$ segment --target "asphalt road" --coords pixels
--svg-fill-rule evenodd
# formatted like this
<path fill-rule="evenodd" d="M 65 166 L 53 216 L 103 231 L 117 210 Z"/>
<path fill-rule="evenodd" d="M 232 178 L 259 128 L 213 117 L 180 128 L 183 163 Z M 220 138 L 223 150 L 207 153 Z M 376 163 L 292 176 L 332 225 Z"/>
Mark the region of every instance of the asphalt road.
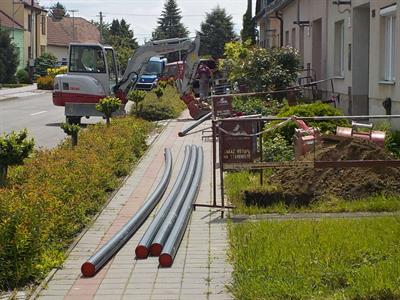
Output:
<path fill-rule="evenodd" d="M 46 94 L 33 95 L 21 98 L 17 98 L 0 101 L 0 134 L 7 133 L 13 130 L 15 131 L 27 128 L 30 136 L 34 138 L 36 147 L 51 148 L 60 143 L 66 136 L 60 127 L 60 123 L 65 122 L 64 107 L 53 106 L 51 93 L 44 93 Z M 100 118 L 93 118 L 88 119 L 82 118 L 82 124 L 92 124 L 102 119 Z"/>

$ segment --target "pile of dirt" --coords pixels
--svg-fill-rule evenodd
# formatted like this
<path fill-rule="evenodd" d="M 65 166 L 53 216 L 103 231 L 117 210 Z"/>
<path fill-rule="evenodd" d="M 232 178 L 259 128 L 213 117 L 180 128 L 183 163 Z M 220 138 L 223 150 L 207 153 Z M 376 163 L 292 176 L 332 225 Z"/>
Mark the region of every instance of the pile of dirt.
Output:
<path fill-rule="evenodd" d="M 276 169 L 270 179 L 271 184 L 278 186 L 278 190 L 274 192 L 252 192 L 252 195 L 247 194 L 245 199 L 252 199 L 253 204 L 267 204 L 284 199 L 287 204 L 292 204 L 303 205 L 318 200 L 327 196 L 336 196 L 347 200 L 364 198 L 376 194 L 384 193 L 391 194 L 400 194 L 400 168 L 390 167 L 368 168 L 316 169 L 304 167 L 287 169 Z M 354 139 L 347 139 L 340 142 L 332 143 L 325 142 L 317 147 L 315 152 L 309 153 L 299 161 L 310 161 L 317 160 L 328 161 L 351 160 L 394 160 L 395 158 L 382 147 L 366 140 Z"/>

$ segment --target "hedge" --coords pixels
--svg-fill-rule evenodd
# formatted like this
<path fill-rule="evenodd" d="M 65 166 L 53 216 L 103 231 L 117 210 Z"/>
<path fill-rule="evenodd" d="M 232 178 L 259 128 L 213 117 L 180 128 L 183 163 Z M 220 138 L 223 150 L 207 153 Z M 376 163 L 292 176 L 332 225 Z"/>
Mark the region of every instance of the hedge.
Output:
<path fill-rule="evenodd" d="M 11 168 L 8 186 L 0 190 L 0 290 L 7 290 L 40 280 L 53 268 L 61 265 L 65 257 L 65 251 L 77 235 L 91 219 L 104 205 L 110 192 L 117 188 L 120 182 L 120 177 L 127 175 L 146 149 L 146 137 L 151 128 L 148 122 L 129 117 L 116 119 L 110 127 L 100 124 L 92 126 L 80 133 L 80 144 L 72 150 L 68 140 L 51 150 L 38 150 L 23 166 Z"/>
<path fill-rule="evenodd" d="M 174 88 L 168 85 L 165 90 L 164 94 L 159 100 L 153 91 L 148 93 L 143 101 L 139 103 L 139 108 L 137 111 L 135 106 L 131 108 L 130 114 L 135 115 L 146 120 L 153 121 L 157 121 L 161 120 L 177 118 L 186 107 L 184 103 L 180 98 L 178 94 Z"/>

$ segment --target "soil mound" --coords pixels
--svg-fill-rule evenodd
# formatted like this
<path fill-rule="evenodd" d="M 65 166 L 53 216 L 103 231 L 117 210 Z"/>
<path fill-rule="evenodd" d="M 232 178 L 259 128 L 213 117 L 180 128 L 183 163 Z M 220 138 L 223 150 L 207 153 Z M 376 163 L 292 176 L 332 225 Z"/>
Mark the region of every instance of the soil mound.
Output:
<path fill-rule="evenodd" d="M 287 204 L 295 204 L 300 205 L 309 203 L 330 195 L 339 197 L 348 200 L 362 198 L 381 193 L 396 194 L 400 194 L 400 168 L 391 167 L 369 168 L 316 169 L 304 167 L 284 169 L 276 169 L 270 179 L 271 184 L 279 186 L 278 191 L 268 194 L 270 195 L 256 193 L 246 199 L 252 198 L 254 202 L 259 202 L 260 197 L 269 202 L 278 201 L 284 199 Z M 366 140 L 356 139 L 347 139 L 340 142 L 332 143 L 325 142 L 317 147 L 315 152 L 308 153 L 301 161 L 323 160 L 328 161 L 351 160 L 394 160 L 395 158 L 383 148 L 373 143 Z"/>

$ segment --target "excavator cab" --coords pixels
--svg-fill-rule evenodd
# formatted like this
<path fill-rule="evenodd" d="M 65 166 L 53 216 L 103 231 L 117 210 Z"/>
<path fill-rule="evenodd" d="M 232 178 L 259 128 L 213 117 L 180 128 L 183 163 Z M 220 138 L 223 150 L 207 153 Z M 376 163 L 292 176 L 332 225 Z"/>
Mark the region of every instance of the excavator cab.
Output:
<path fill-rule="evenodd" d="M 112 47 L 104 46 L 97 44 L 74 44 L 74 43 L 70 45 L 70 51 L 69 49 L 70 56 L 68 73 L 76 75 L 85 75 L 96 79 L 101 85 L 104 90 L 105 95 L 111 95 L 113 88 L 118 82 L 118 69 L 117 67 L 115 53 Z"/>

